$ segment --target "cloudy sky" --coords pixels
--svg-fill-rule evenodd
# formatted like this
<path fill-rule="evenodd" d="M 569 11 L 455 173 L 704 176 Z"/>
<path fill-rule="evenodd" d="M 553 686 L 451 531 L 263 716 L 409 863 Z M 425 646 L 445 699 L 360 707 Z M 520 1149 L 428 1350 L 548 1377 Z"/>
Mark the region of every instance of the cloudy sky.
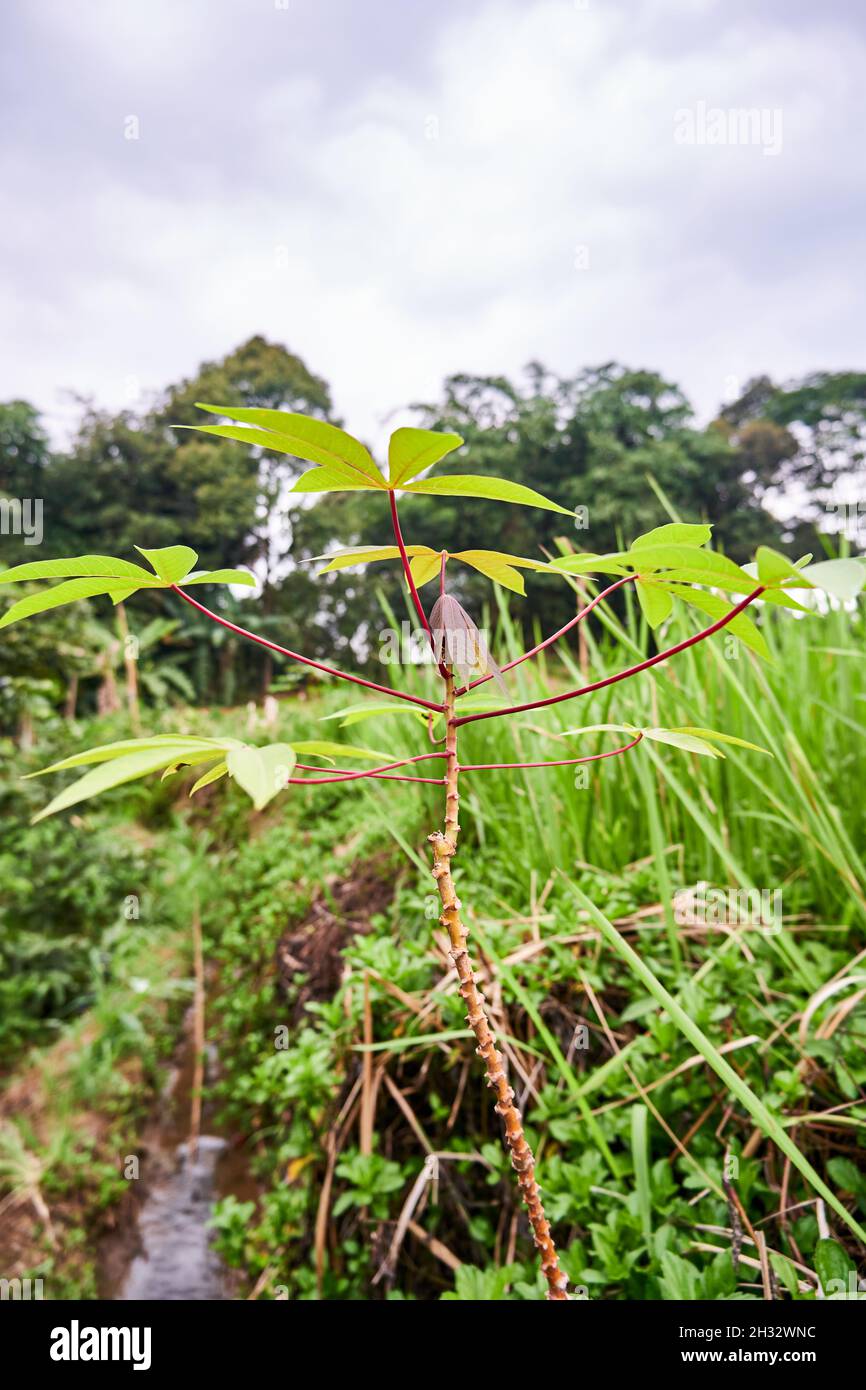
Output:
<path fill-rule="evenodd" d="M 287 344 L 329 381 L 347 426 L 376 439 L 393 410 L 434 396 L 448 371 L 515 372 L 532 357 L 565 374 L 611 358 L 658 369 L 684 385 L 703 416 L 757 371 L 783 378 L 817 368 L 863 367 L 863 139 L 866 117 L 866 7 L 854 0 L 244 0 L 5 0 L 0 17 L 2 128 L 2 398 L 30 398 L 60 435 L 72 417 L 71 391 L 112 407 L 143 404 L 149 394 L 258 331 Z"/>

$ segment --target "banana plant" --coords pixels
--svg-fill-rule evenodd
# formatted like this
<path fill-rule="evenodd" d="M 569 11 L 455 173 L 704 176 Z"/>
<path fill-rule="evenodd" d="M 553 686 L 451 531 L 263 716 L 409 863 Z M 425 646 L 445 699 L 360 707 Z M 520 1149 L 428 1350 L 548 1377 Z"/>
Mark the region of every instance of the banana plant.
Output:
<path fill-rule="evenodd" d="M 500 1120 L 551 1301 L 568 1301 L 567 1284 L 537 1181 L 534 1160 L 468 952 L 467 933 L 452 869 L 458 848 L 461 785 L 492 768 L 536 768 L 587 763 L 622 756 L 651 743 L 703 756 L 723 757 L 726 742 L 765 751 L 720 732 L 698 728 L 641 728 L 615 723 L 564 729 L 564 737 L 579 739 L 598 732 L 617 736 L 610 748 L 553 761 L 501 764 L 461 761 L 472 723 L 566 703 L 638 675 L 726 629 L 762 659 L 770 655 L 754 612 L 765 603 L 802 614 L 818 610 L 793 596 L 819 590 L 844 603 L 857 597 L 866 576 L 863 565 L 848 559 L 813 564 L 808 556 L 795 563 L 768 547 L 759 548 L 754 564 L 742 567 L 709 547 L 711 527 L 672 522 L 635 539 L 629 549 L 605 554 L 572 553 L 548 562 L 480 548 L 458 552 L 405 543 L 398 514 L 398 493 L 480 498 L 569 514 L 567 509 L 527 487 L 503 479 L 465 474 L 431 476 L 429 470 L 462 446 L 460 435 L 403 427 L 390 436 L 387 477 L 361 442 L 333 425 L 288 412 L 201 405 L 224 422 L 197 426 L 205 433 L 293 456 L 314 465 L 295 482 L 296 494 L 367 490 L 380 495 L 393 532 L 381 545 L 344 550 L 326 557 L 325 571 L 390 561 L 399 562 L 423 640 L 429 643 L 433 697 L 380 684 L 311 659 L 244 628 L 205 606 L 190 590 L 205 584 L 255 584 L 253 576 L 243 571 L 196 572 L 196 553 L 183 545 L 139 552 L 150 567 L 102 555 L 22 564 L 0 575 L 0 584 L 44 580 L 61 582 L 14 603 L 0 620 L 1 628 L 77 599 L 105 596 L 117 604 L 141 589 L 163 588 L 223 628 L 316 671 L 371 691 L 379 698 L 329 715 L 349 725 L 370 715 L 402 711 L 416 717 L 425 752 L 386 762 L 372 749 L 330 741 L 302 741 L 255 748 L 234 739 L 164 735 L 124 741 L 73 754 L 44 772 L 88 768 L 41 811 L 38 819 L 139 777 L 196 769 L 192 793 L 227 776 L 238 783 L 259 810 L 290 786 L 332 785 L 367 779 L 413 781 L 438 786 L 443 797 L 443 823 L 428 836 L 435 880 L 459 988 Z M 501 685 L 510 670 L 564 639 L 616 592 L 632 585 L 650 630 L 662 629 L 677 603 L 687 605 L 712 621 L 691 636 L 605 678 L 519 705 L 470 693 L 492 679 Z M 568 623 L 499 670 L 477 626 L 446 587 L 447 569 L 454 562 L 471 566 L 497 585 L 522 595 L 526 570 L 575 585 L 576 577 L 591 577 L 597 590 Z M 786 1152 L 804 1176 L 854 1229 L 857 1223 L 788 1140 Z M 727 1083 L 730 1068 L 708 1042 L 707 1059 Z M 419 591 L 435 581 L 439 593 L 428 614 Z M 766 1112 L 758 1098 L 736 1078 L 757 1119 Z M 406 770 L 424 762 L 437 764 L 435 774 Z M 679 1027 L 690 1021 L 671 1014 Z M 768 1119 L 767 1134 L 779 1139 Z"/>

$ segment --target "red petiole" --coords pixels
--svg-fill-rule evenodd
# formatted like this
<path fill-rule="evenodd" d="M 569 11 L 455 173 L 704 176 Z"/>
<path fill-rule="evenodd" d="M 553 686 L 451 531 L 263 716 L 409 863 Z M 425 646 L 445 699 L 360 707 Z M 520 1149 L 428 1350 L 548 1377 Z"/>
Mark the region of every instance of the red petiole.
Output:
<path fill-rule="evenodd" d="M 619 682 L 650 668 L 705 639 L 723 628 L 764 592 L 764 586 L 759 586 L 723 617 L 707 628 L 670 648 L 616 674 L 571 691 L 515 706 L 467 715 L 458 718 L 453 722 L 457 727 L 478 720 L 529 711 L 573 699 Z"/>
<path fill-rule="evenodd" d="M 391 697 L 411 702 L 437 713 L 443 712 L 445 706 L 402 691 L 370 681 L 356 675 L 340 671 L 325 664 L 303 656 L 237 625 L 210 610 L 174 583 L 171 588 L 193 607 L 227 629 L 257 644 L 336 678 L 351 682 Z"/>

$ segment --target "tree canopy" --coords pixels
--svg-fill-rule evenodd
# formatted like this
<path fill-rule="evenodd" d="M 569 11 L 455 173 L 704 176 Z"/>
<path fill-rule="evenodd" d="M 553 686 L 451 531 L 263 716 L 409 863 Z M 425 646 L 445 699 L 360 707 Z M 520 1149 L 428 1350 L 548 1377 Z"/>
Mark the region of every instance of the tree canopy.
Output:
<path fill-rule="evenodd" d="M 405 495 L 401 505 L 405 528 L 415 542 L 437 549 L 472 550 L 493 528 L 502 551 L 540 559 L 558 553 L 561 537 L 577 549 L 616 551 L 622 538 L 668 521 L 668 506 L 684 521 L 713 523 L 714 543 L 739 563 L 762 544 L 820 551 L 828 498 L 841 478 L 862 472 L 866 434 L 866 374 L 817 372 L 785 385 L 757 377 L 707 425 L 699 424 L 682 389 L 656 372 L 608 363 L 563 378 L 532 362 L 518 381 L 458 373 L 445 379 L 440 399 L 414 405 L 419 426 L 461 435 L 466 444 L 439 464 L 437 478 L 471 473 L 504 478 L 560 500 L 575 516 L 519 507 L 498 508 L 481 498 Z M 133 559 L 133 535 L 154 547 L 190 544 L 206 569 L 252 567 L 262 592 L 253 602 L 225 589 L 216 600 L 232 619 L 313 656 L 350 647 L 363 659 L 364 638 L 383 625 L 379 592 L 404 613 L 398 569 L 382 565 L 374 574 L 342 569 L 318 581 L 310 560 L 340 545 L 377 545 L 391 539 L 380 497 L 366 492 L 289 499 L 289 488 L 308 465 L 286 454 L 176 427 L 202 423 L 198 401 L 225 401 L 248 408 L 296 411 L 336 425 L 330 387 L 298 355 L 256 335 L 219 360 L 203 363 L 192 377 L 170 385 L 143 411 L 108 412 L 87 405 L 68 448 L 53 449 L 35 408 L 22 400 L 0 405 L 0 497 L 43 499 L 44 531 L 38 558 L 110 550 Z M 262 692 L 280 673 L 261 653 L 239 652 L 229 635 L 217 638 L 190 614 L 171 613 L 164 657 L 202 700 L 231 700 Z M 571 615 L 569 594 L 530 573 L 519 619 L 551 626 Z M 35 549 L 8 523 L 0 540 L 2 568 L 34 559 Z M 70 671 L 86 676 L 94 665 L 81 630 L 69 628 Z M 486 581 L 472 569 L 460 569 L 461 597 L 477 607 L 490 595 Z M 58 667 L 34 651 L 24 662 L 30 679 L 50 677 L 62 688 Z M 157 591 L 147 598 L 152 618 L 166 617 L 165 597 Z M 11 680 L 8 663 L 0 662 L 0 680 Z M 111 609 L 98 617 L 111 630 Z M 786 498 L 784 522 L 775 503 Z"/>

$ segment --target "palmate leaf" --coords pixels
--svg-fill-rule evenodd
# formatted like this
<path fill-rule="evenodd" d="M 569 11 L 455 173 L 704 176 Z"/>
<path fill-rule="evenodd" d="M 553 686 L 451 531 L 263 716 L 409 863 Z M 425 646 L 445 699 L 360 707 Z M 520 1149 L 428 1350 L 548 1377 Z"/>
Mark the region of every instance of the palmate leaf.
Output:
<path fill-rule="evenodd" d="M 383 755 L 369 749 L 325 741 L 306 741 L 295 744 L 281 743 L 259 747 L 244 744 L 241 740 L 229 737 L 201 738 L 183 735 L 154 735 L 146 738 L 123 740 L 77 753 L 29 776 L 38 776 L 88 765 L 88 772 L 65 788 L 34 818 L 34 822 L 121 785 L 159 771 L 166 777 L 185 767 L 212 763 L 191 788 L 190 795 L 226 775 L 231 775 L 251 798 L 257 811 L 267 805 L 286 784 L 294 769 L 298 753 L 329 759 L 342 758 L 378 761 Z"/>
<path fill-rule="evenodd" d="M 448 553 L 448 560 L 468 564 L 493 581 L 521 595 L 525 593 L 524 581 L 518 570 L 525 569 L 541 572 L 551 572 L 551 566 L 546 562 L 490 550 L 474 549 Z M 397 545 L 356 547 L 340 551 L 331 556 L 315 557 L 329 559 L 322 573 L 380 561 L 398 559 L 400 553 Z M 441 552 L 424 545 L 407 545 L 406 548 L 414 581 L 419 588 L 438 575 L 441 567 Z"/>
<path fill-rule="evenodd" d="M 551 567 L 567 574 L 602 574 L 623 577 L 630 574 L 643 576 L 653 585 L 672 583 L 701 585 L 722 589 L 730 593 L 747 595 L 753 592 L 760 582 L 754 566 L 739 566 L 722 554 L 676 540 L 659 544 L 655 538 L 658 533 L 671 531 L 675 537 L 686 528 L 677 524 L 648 533 L 629 550 L 598 555 L 581 553 L 563 555 L 551 562 Z M 761 601 L 805 612 L 809 611 L 781 587 L 768 588 L 761 597 Z M 707 527 L 694 528 L 702 541 Z M 654 611 L 662 612 L 658 603 Z"/>
<path fill-rule="evenodd" d="M 48 579 L 62 579 L 61 583 L 27 596 L 13 604 L 0 619 L 0 628 L 7 627 L 30 616 L 82 599 L 106 595 L 115 603 L 121 602 L 142 588 L 165 588 L 177 583 L 222 583 L 255 585 L 255 578 L 246 572 L 234 570 L 189 573 L 198 558 L 195 551 L 184 545 L 155 549 L 136 548 L 151 566 L 151 570 L 115 557 L 95 555 L 25 563 L 0 574 L 0 584 Z"/>
<path fill-rule="evenodd" d="M 535 506 L 569 515 L 573 513 L 524 485 L 493 477 L 464 475 L 417 480 L 417 475 L 441 460 L 464 442 L 455 434 L 403 427 L 393 433 L 389 447 L 389 479 L 387 483 L 367 450 L 357 439 L 335 426 L 296 413 L 198 403 L 199 408 L 240 423 L 236 424 L 177 426 L 299 457 L 317 465 L 295 482 L 292 492 L 307 493 L 373 489 L 445 496 L 463 496 Z"/>

